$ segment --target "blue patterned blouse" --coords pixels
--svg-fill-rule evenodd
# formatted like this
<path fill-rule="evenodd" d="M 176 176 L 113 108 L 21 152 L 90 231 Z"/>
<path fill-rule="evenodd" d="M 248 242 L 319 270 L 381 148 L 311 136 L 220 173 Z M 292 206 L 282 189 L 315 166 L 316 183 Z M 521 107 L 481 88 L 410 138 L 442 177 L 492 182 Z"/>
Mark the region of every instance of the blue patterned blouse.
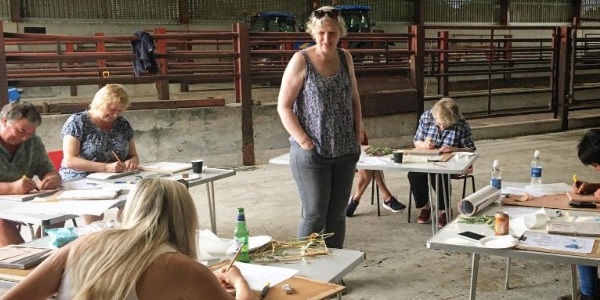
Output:
<path fill-rule="evenodd" d="M 325 158 L 332 158 L 359 153 L 360 149 L 354 129 L 354 121 L 352 91 L 352 84 L 347 61 L 344 53 L 341 49 L 337 49 L 341 65 L 340 70 L 334 75 L 329 77 L 321 75 L 316 69 L 305 50 L 301 51 L 306 61 L 306 74 L 302 89 L 294 103 L 293 109 L 302 127 L 314 143 L 318 154 Z"/>
<path fill-rule="evenodd" d="M 113 123 L 111 131 L 103 131 L 93 123 L 87 111 L 76 113 L 68 118 L 63 127 L 61 133 L 62 138 L 68 135 L 72 136 L 80 141 L 80 150 L 79 157 L 91 161 L 98 162 L 111 163 L 116 161 L 115 157 L 111 154 L 113 150 L 123 161 L 129 156 L 129 142 L 133 137 L 133 131 L 129 122 L 124 117 L 118 117 Z M 87 176 L 91 172 L 78 171 L 61 166 L 59 172 L 63 181 L 69 181 Z"/>

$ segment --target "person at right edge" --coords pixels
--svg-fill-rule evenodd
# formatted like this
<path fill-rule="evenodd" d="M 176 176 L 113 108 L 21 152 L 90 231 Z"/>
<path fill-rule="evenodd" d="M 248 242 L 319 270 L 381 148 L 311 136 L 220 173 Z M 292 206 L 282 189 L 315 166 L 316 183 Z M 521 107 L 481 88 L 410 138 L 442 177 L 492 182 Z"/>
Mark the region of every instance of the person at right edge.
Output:
<path fill-rule="evenodd" d="M 340 38 L 347 34 L 344 22 L 338 10 L 330 6 L 324 6 L 314 11 L 307 22 L 306 27 L 316 44 L 294 54 L 285 70 L 278 99 L 278 112 L 283 125 L 290 135 L 290 168 L 299 191 L 301 202 L 301 219 L 298 231 L 298 238 L 304 238 L 313 233 L 334 233 L 324 241 L 328 247 L 343 248 L 345 235 L 346 219 L 346 205 L 351 192 L 355 168 L 360 155 L 360 146 L 361 110 L 352 57 L 348 51 L 337 47 Z"/>
<path fill-rule="evenodd" d="M 600 129 L 592 129 L 583 136 L 578 145 L 578 156 L 581 162 L 585 165 L 589 165 L 593 167 L 595 171 L 600 172 Z M 584 300 L 598 299 L 600 296 L 598 292 L 598 267 L 592 266 L 578 265 L 577 267 L 579 276 L 580 288 L 580 293 L 581 295 L 579 299 Z M 594 183 L 577 181 L 573 185 L 573 190 L 579 194 L 594 194 L 595 199 L 600 199 L 600 183 Z M 561 297 L 558 299 L 571 299 L 571 295 Z"/>
<path fill-rule="evenodd" d="M 459 151 L 472 152 L 476 150 L 474 143 L 471 136 L 471 129 L 466 120 L 462 115 L 459 110 L 458 104 L 451 98 L 441 98 L 430 110 L 426 111 L 421 115 L 416 133 L 414 139 L 415 148 L 420 149 L 438 149 L 442 152 L 452 152 Z M 429 193 L 427 173 L 409 172 L 408 177 L 414 198 L 416 208 L 421 208 L 420 215 L 416 221 L 421 224 L 426 224 L 431 222 L 431 208 L 429 202 Z M 445 208 L 444 198 L 450 199 L 449 191 L 449 175 L 430 174 L 431 182 L 432 187 L 435 189 L 436 181 L 441 178 L 440 187 L 444 190 L 436 192 L 440 214 L 438 224 L 439 227 L 444 227 L 447 223 Z"/>

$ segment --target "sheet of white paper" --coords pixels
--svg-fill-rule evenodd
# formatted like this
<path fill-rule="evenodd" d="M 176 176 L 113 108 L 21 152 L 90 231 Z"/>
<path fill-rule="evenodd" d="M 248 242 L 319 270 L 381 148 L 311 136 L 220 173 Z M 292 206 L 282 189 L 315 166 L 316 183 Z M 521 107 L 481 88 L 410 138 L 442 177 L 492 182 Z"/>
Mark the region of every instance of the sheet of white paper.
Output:
<path fill-rule="evenodd" d="M 82 215 L 86 214 L 95 215 L 100 215 L 120 201 L 121 200 L 87 200 L 65 201 L 41 202 L 27 202 L 4 211 L 7 213 L 24 214 L 61 215 Z"/>
<path fill-rule="evenodd" d="M 501 193 L 503 194 L 520 195 L 525 195 L 526 193 L 525 189 L 521 188 L 511 187 L 504 187 L 501 189 Z"/>
<path fill-rule="evenodd" d="M 221 239 L 217 236 L 211 231 L 207 229 L 203 230 L 199 230 L 197 234 L 198 240 L 198 247 L 215 258 L 224 257 L 227 255 L 227 251 L 233 243 L 233 240 L 229 239 Z"/>
<path fill-rule="evenodd" d="M 545 208 L 541 208 L 534 212 L 521 215 L 512 215 L 510 221 L 510 234 L 514 237 L 518 238 L 522 236 L 525 231 L 538 230 L 545 231 L 545 227 L 550 218 L 549 214 Z"/>
<path fill-rule="evenodd" d="M 362 156 L 360 159 L 360 163 L 366 164 L 369 165 L 383 165 L 387 164 L 390 160 L 391 159 L 387 156 L 380 157 L 370 156 Z"/>
<path fill-rule="evenodd" d="M 567 236 L 528 231 L 524 235 L 526 240 L 520 240 L 518 245 L 521 246 L 533 247 L 553 251 L 563 251 L 587 254 L 591 253 L 594 245 L 595 239 L 591 238 L 587 238 Z"/>
<path fill-rule="evenodd" d="M 403 158 L 402 163 L 424 163 L 428 162 L 428 156 L 422 155 L 404 155 Z"/>
<path fill-rule="evenodd" d="M 243 263 L 235 261 L 234 265 L 239 268 L 242 274 L 247 281 L 252 290 L 257 291 L 261 291 L 267 281 L 271 287 L 285 280 L 290 278 L 295 275 L 299 271 L 293 269 L 260 265 Z"/>
<path fill-rule="evenodd" d="M 527 194 L 533 197 L 542 197 L 546 195 L 546 192 L 542 189 L 536 186 L 528 185 L 527 184 L 524 189 Z"/>
<path fill-rule="evenodd" d="M 535 187 L 545 192 L 546 195 L 550 195 L 563 194 L 574 189 L 573 188 L 572 186 L 565 183 L 550 183 L 552 184 L 547 184 L 535 185 Z"/>
<path fill-rule="evenodd" d="M 82 179 L 78 180 L 76 180 L 62 183 L 63 189 L 68 190 L 84 190 L 95 189 L 99 189 L 103 187 L 102 183 L 96 180 Z"/>

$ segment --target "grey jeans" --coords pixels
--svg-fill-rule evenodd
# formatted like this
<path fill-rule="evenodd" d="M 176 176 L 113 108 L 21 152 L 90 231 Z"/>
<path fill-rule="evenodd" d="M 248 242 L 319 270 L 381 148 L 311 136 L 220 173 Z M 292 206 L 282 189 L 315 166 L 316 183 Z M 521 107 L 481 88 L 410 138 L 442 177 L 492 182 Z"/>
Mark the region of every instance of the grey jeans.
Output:
<path fill-rule="evenodd" d="M 343 248 L 345 233 L 345 213 L 352 186 L 356 166 L 360 153 L 330 159 L 321 157 L 314 148 L 310 150 L 304 150 L 300 146 L 293 142 L 290 151 L 290 165 L 292 174 L 298 187 L 301 201 L 301 219 L 298 230 L 298 238 L 306 237 L 315 232 L 335 233 L 325 240 L 328 247 L 337 248 Z"/>

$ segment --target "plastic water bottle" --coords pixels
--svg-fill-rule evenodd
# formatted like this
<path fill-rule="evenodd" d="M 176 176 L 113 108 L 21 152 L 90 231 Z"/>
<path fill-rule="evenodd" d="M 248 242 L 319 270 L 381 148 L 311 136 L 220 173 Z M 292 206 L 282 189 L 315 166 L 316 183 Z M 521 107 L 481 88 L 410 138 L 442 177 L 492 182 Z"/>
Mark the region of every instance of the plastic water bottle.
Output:
<path fill-rule="evenodd" d="M 540 157 L 540 152 L 539 150 L 535 150 L 533 159 L 531 162 L 531 182 L 530 182 L 532 185 L 537 184 L 542 184 L 542 165 Z"/>
<path fill-rule="evenodd" d="M 501 175 L 502 177 L 501 171 L 499 168 L 499 161 L 494 159 L 493 163 L 491 175 L 490 180 L 490 185 L 495 187 L 500 190 L 501 188 L 502 182 Z"/>
<path fill-rule="evenodd" d="M 249 251 L 249 231 L 245 219 L 244 208 L 237 208 L 238 212 L 237 217 L 237 222 L 236 226 L 234 230 L 234 239 L 237 245 L 237 247 L 241 247 L 241 250 L 237 258 L 238 261 L 243 262 L 250 262 Z"/>

